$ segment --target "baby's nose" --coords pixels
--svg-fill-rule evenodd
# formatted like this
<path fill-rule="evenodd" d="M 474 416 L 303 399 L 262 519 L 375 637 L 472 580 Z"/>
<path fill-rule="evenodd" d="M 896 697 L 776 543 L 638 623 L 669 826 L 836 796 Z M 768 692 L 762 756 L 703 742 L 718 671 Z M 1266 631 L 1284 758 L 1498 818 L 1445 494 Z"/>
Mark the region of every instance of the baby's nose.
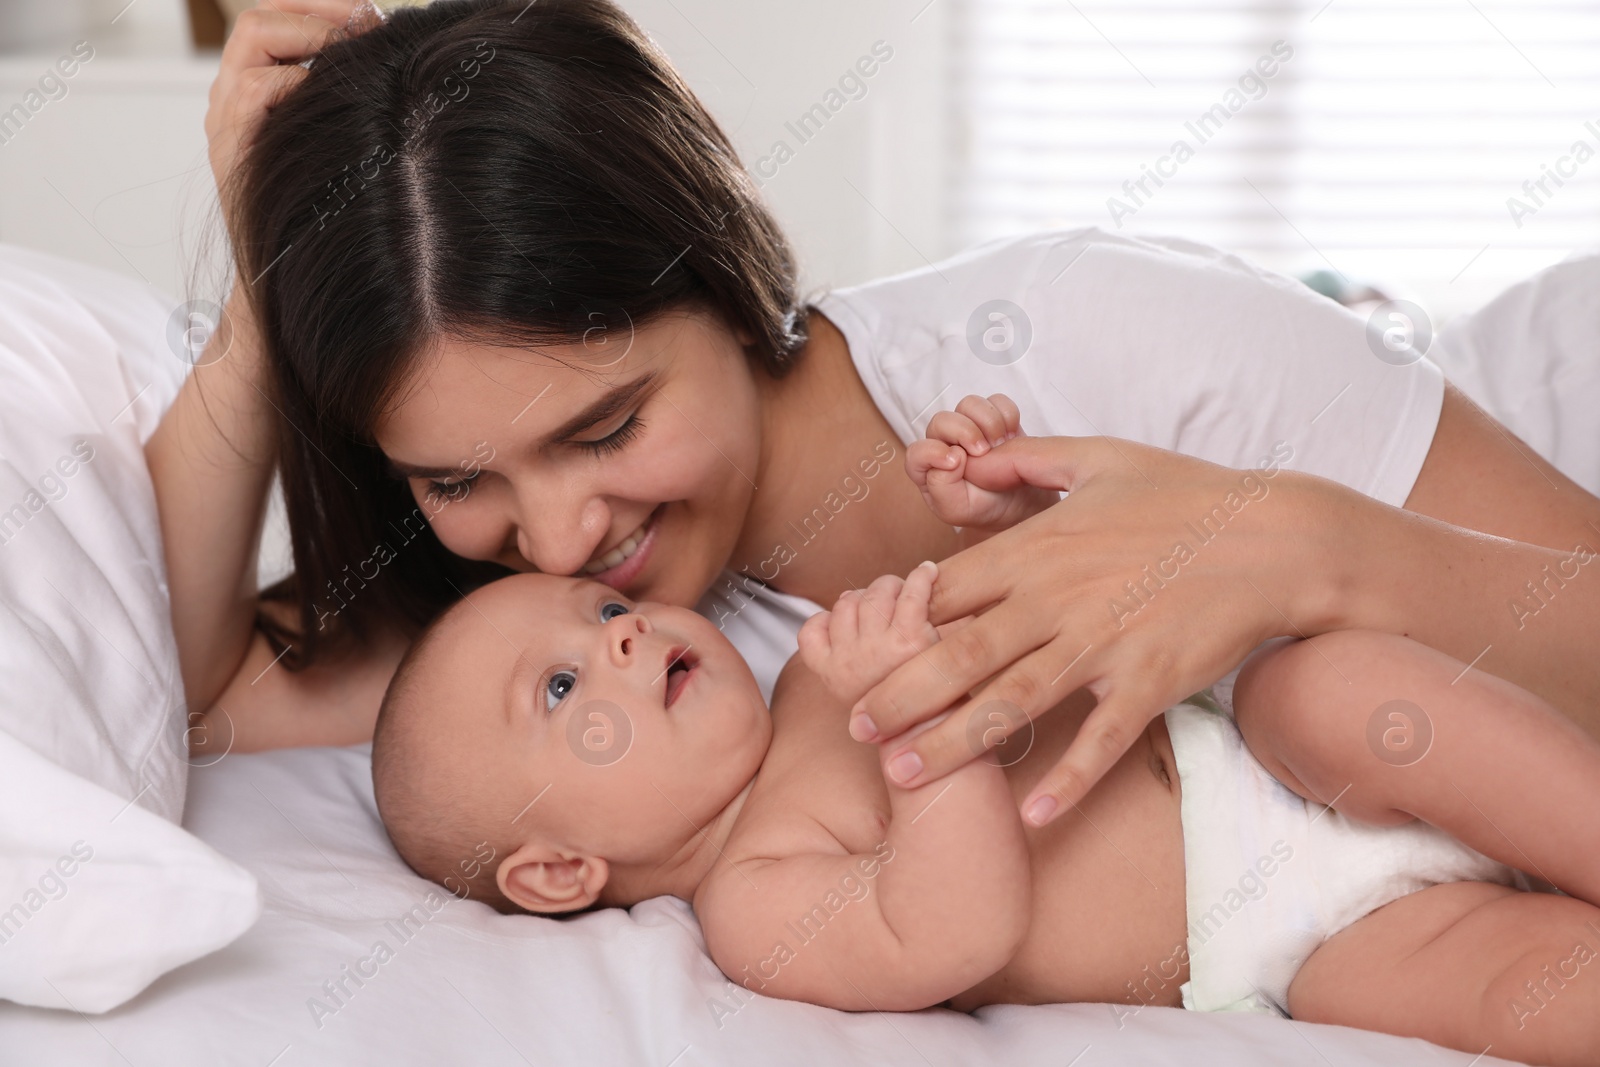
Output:
<path fill-rule="evenodd" d="M 647 619 L 635 612 L 615 617 L 607 625 L 608 635 L 614 654 L 625 660 L 637 651 L 634 638 L 651 633 L 653 628 Z"/>

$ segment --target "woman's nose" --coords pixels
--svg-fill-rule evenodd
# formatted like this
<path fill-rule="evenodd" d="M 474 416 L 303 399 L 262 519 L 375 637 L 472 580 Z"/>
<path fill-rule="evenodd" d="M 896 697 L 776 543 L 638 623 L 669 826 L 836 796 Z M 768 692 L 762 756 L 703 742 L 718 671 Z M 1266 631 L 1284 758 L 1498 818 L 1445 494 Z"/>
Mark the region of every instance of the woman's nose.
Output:
<path fill-rule="evenodd" d="M 523 558 L 545 573 L 561 575 L 577 574 L 590 559 L 606 535 L 610 522 L 609 511 L 602 501 L 595 499 L 575 509 L 560 514 L 550 507 L 539 508 L 534 501 L 521 501 L 513 518 L 517 550 Z"/>

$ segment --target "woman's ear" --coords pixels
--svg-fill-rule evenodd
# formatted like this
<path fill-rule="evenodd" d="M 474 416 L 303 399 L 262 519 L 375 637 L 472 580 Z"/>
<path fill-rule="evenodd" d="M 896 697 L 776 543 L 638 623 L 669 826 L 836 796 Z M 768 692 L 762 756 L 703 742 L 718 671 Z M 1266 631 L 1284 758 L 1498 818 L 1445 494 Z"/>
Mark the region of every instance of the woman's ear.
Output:
<path fill-rule="evenodd" d="M 553 914 L 581 910 L 594 903 L 608 880 L 609 866 L 606 860 L 596 857 L 566 855 L 546 844 L 534 842 L 524 845 L 502 860 L 496 871 L 497 886 L 507 898 L 525 910 L 542 914 Z"/>

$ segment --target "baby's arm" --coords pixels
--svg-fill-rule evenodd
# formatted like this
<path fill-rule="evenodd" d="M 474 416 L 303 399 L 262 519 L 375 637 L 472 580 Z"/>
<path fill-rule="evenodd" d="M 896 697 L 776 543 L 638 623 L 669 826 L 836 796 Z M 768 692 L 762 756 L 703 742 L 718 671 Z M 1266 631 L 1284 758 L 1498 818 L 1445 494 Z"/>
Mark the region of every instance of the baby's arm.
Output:
<path fill-rule="evenodd" d="M 845 1010 L 918 1010 L 956 996 L 1006 965 L 1020 945 L 1031 919 L 1030 869 L 1023 829 L 1001 767 L 979 758 L 940 780 L 907 791 L 885 779 L 891 812 L 881 840 L 871 852 L 845 853 L 832 835 L 807 819 L 802 831 L 771 835 L 784 843 L 767 857 L 736 861 L 737 870 L 708 881 L 698 905 L 712 957 L 733 980 L 765 995 L 801 1000 Z M 846 707 L 865 690 L 864 677 L 887 672 L 937 639 L 925 616 L 934 568 L 925 564 L 905 582 L 882 578 L 862 594 L 850 594 L 803 639 L 804 659 L 822 672 L 791 662 L 777 698 Z M 797 798 L 815 794 L 815 778 L 795 784 Z"/>
<path fill-rule="evenodd" d="M 987 397 L 967 396 L 951 411 L 939 412 L 931 420 L 924 439 L 913 443 L 906 452 L 907 475 L 917 484 L 929 508 L 945 523 L 961 528 L 963 545 L 969 547 L 1059 502 L 1059 493 L 1027 484 L 1004 465 L 984 464 L 981 475 L 968 460 L 984 456 L 1003 442 L 1024 435 L 1017 405 L 1003 393 Z"/>

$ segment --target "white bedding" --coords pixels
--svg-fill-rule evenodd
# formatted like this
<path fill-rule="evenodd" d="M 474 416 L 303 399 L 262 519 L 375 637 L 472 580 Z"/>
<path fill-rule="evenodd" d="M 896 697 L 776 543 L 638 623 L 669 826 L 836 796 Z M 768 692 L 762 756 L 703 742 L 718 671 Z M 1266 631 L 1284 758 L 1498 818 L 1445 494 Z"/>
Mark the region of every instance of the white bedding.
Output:
<path fill-rule="evenodd" d="M 1297 1063 L 1338 1065 L 1468 1064 L 1473 1058 L 1413 1040 L 1254 1016 L 1208 1015 L 1150 1007 L 1120 1021 L 1107 1005 L 986 1008 L 973 1017 L 938 1009 L 907 1015 L 852 1014 L 753 996 L 744 1006 L 705 954 L 690 909 L 668 897 L 567 921 L 502 916 L 477 903 L 449 902 L 401 939 L 393 923 L 437 889 L 406 870 L 387 845 L 372 802 L 367 751 L 361 747 L 234 756 L 193 772 L 186 827 L 258 875 L 267 903 L 261 922 L 228 948 L 167 975 L 127 1005 L 94 1018 L 0 1004 L 0 1064 L 125 1067 L 218 1064 L 246 1067 L 372 1064 L 637 1064 L 658 1067 L 721 1064 L 1034 1064 L 1055 1066 L 1140 1063 L 1245 1067 Z M 321 988 L 373 954 L 381 940 L 393 956 L 364 966 L 371 976 L 336 1005 Z"/>
<path fill-rule="evenodd" d="M 1153 1008 L 1122 1016 L 1106 1005 L 986 1008 L 973 1017 L 937 1009 L 909 1015 L 857 1015 L 743 995 L 710 964 L 688 906 L 666 898 L 565 922 L 499 915 L 481 904 L 457 902 L 409 872 L 390 849 L 372 803 L 366 748 L 233 755 L 192 771 L 185 827 L 257 876 L 266 901 L 263 919 L 229 947 L 167 974 L 123 1007 L 94 1017 L 0 1003 L 0 1065 L 116 1065 L 223 1064 L 259 1067 L 362 1063 L 607 1064 L 689 1065 L 723 1063 L 1027 1064 L 1168 1063 L 1184 1065 L 1493 1063 L 1416 1041 L 1257 1016 L 1204 1014 Z M 1558 267 L 1475 320 L 1456 324 L 1441 337 L 1445 370 L 1561 467 L 1595 489 L 1600 447 L 1592 412 L 1600 371 L 1590 327 L 1600 258 Z M 1486 373 L 1485 364 L 1509 359 L 1530 368 L 1543 393 Z M 1586 397 L 1563 423 L 1529 398 Z M 1563 306 L 1574 317 L 1571 329 L 1516 332 L 1510 324 L 1545 323 Z M 1506 351 L 1538 331 L 1541 351 Z M 415 930 L 397 926 L 416 907 Z"/>

